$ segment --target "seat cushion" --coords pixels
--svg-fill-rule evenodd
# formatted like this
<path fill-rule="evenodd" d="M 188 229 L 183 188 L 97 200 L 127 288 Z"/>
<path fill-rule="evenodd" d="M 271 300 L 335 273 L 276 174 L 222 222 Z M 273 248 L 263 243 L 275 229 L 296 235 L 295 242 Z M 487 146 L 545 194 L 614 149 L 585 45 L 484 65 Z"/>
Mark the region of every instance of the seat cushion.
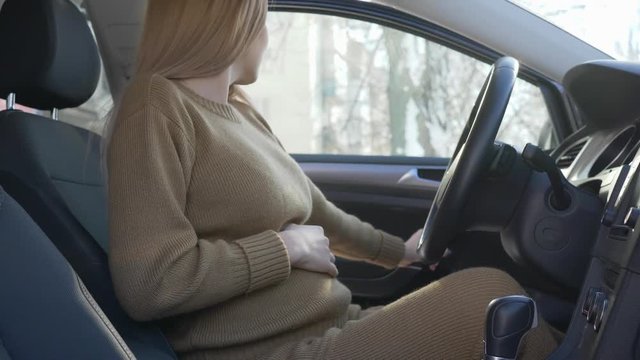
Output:
<path fill-rule="evenodd" d="M 91 296 L 71 267 L 45 235 L 20 206 L 0 188 L 0 285 L 3 295 L 0 299 L 0 332 L 3 336 L 2 345 L 11 356 L 20 359 L 66 358 L 71 359 L 134 359 L 130 350 Z"/>

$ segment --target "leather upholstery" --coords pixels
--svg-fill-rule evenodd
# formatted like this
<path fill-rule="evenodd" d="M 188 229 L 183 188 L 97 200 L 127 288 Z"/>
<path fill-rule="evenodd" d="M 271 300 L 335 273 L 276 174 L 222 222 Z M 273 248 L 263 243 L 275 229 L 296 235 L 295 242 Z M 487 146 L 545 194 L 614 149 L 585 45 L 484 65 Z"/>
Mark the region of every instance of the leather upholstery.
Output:
<path fill-rule="evenodd" d="M 123 311 L 114 293 L 106 253 L 108 236 L 105 188 L 100 163 L 100 138 L 91 132 L 43 117 L 16 111 L 1 111 L 0 116 L 0 184 L 27 212 L 72 266 L 102 309 L 136 356 L 141 359 L 175 359 L 175 354 L 156 325 L 135 322 Z M 29 37 L 39 37 L 54 44 L 52 65 L 42 61 L 31 61 L 31 56 L 38 56 L 30 46 L 14 47 L 14 51 L 9 53 L 0 45 L 0 65 L 0 80 L 0 91 L 12 88 L 17 80 L 6 67 L 12 65 L 20 67 L 19 62 L 26 61 L 30 70 L 47 75 L 42 78 L 35 75 L 25 78 L 23 93 L 18 92 L 18 102 L 33 107 L 58 107 L 75 106 L 91 95 L 95 86 L 79 80 L 84 77 L 93 78 L 93 65 L 71 63 L 67 66 L 56 62 L 76 57 L 90 59 L 99 56 L 86 22 L 76 7 L 67 0 L 7 0 L 0 12 L 0 35 L 27 33 Z M 55 35 L 45 36 L 32 33 L 54 31 Z M 25 103 L 25 94 L 32 94 L 31 102 Z M 91 43 L 77 33 L 86 33 Z M 38 22 L 47 22 L 48 26 L 41 26 Z M 24 71 L 21 67 L 16 73 Z"/>
<path fill-rule="evenodd" d="M 88 233 L 87 241 L 91 241 L 92 236 L 106 252 L 108 230 L 105 187 L 101 169 L 100 149 L 101 137 L 83 129 L 49 119 L 19 111 L 6 111 L 0 113 L 0 172 L 8 172 L 19 178 L 21 182 L 35 182 L 31 185 L 40 193 L 58 197 L 62 204 L 66 204 L 67 210 Z M 58 222 L 55 218 L 43 217 L 41 221 Z M 50 227 L 37 220 L 42 227 Z M 63 214 L 65 209 L 54 209 Z M 81 254 L 84 258 L 88 254 Z"/>
<path fill-rule="evenodd" d="M 86 20 L 74 4 L 67 0 L 6 0 L 0 12 L 0 38 L 2 42 L 0 49 L 0 98 L 6 98 L 9 93 L 17 93 L 17 103 L 34 108 L 49 110 L 53 108 L 61 109 L 79 106 L 92 96 L 98 83 L 100 72 L 100 60 L 95 42 Z"/>
<path fill-rule="evenodd" d="M 114 293 L 106 253 L 83 224 L 76 218 L 75 213 L 83 214 L 84 218 L 97 217 L 93 220 L 104 227 L 98 231 L 106 247 L 106 204 L 99 160 L 99 144 L 96 136 L 85 130 L 38 116 L 17 111 L 0 111 L 0 185 L 19 202 L 74 268 L 95 299 L 138 358 L 159 359 L 171 359 L 176 357 L 158 328 L 152 324 L 137 323 L 128 317 L 121 307 Z"/>
<path fill-rule="evenodd" d="M 0 360 L 11 360 L 11 358 L 8 353 L 2 342 L 2 338 L 0 338 Z"/>
<path fill-rule="evenodd" d="M 3 294 L 0 298 L 0 332 L 2 336 L 2 346 L 10 356 L 19 359 L 65 358 L 70 359 L 134 359 L 133 355 L 93 299 L 71 267 L 21 207 L 0 188 L 0 272 L 0 286 Z"/>
<path fill-rule="evenodd" d="M 86 208 L 94 207 L 99 217 L 100 209 L 107 207 L 103 199 L 105 190 L 100 181 L 92 184 L 91 179 L 96 179 L 97 174 L 89 175 L 90 165 L 70 155 L 65 161 L 65 152 L 81 155 L 91 146 L 89 133 L 66 124 L 52 121 L 38 116 L 15 111 L 0 112 L 0 185 L 20 203 L 58 249 L 71 264 L 113 324 L 139 359 L 175 359 L 173 351 L 158 328 L 152 324 L 144 324 L 133 321 L 122 309 L 114 292 L 106 253 L 74 215 L 67 204 L 76 201 L 84 203 Z M 66 166 L 72 166 L 83 171 L 70 172 L 65 176 L 60 171 Z M 94 164 L 94 172 L 99 172 L 99 160 L 95 158 L 86 161 Z M 77 144 L 70 140 L 75 135 L 82 135 Z M 75 195 L 75 200 L 66 201 Z M 84 211 L 80 206 L 75 211 Z M 91 202 L 91 197 L 99 199 Z"/>

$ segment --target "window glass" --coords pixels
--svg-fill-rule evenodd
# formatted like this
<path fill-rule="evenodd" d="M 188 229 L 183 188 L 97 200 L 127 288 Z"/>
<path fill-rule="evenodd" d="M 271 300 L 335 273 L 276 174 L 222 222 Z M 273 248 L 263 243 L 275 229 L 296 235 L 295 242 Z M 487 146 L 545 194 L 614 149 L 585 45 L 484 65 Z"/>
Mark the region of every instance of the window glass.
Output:
<path fill-rule="evenodd" d="M 473 58 L 423 38 L 372 23 L 332 16 L 298 13 L 274 12 L 269 15 L 270 46 L 265 56 L 258 82 L 245 88 L 256 106 L 268 120 L 286 148 L 293 153 L 316 154 L 423 156 L 450 156 L 491 66 Z M 550 119 L 540 89 L 519 79 L 499 135 L 499 140 L 521 147 L 527 142 L 538 143 L 544 129 L 550 127 Z"/>
<path fill-rule="evenodd" d="M 618 0 L 509 0 L 517 5 L 521 6 L 591 45 L 620 60 L 635 61 L 640 61 L 640 43 L 637 39 L 640 35 L 640 1 Z"/>

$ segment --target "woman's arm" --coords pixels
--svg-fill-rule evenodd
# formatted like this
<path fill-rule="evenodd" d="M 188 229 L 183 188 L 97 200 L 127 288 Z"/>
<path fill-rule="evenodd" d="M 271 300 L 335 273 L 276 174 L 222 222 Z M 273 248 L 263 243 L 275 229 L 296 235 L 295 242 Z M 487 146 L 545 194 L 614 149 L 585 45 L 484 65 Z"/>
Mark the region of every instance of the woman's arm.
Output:
<path fill-rule="evenodd" d="M 389 268 L 394 268 L 400 264 L 401 259 L 407 259 L 410 263 L 415 258 L 414 254 L 407 254 L 410 250 L 406 250 L 403 240 L 397 237 L 376 229 L 369 224 L 361 221 L 357 217 L 347 214 L 328 201 L 322 193 L 308 177 L 307 179 L 312 195 L 312 213 L 306 224 L 323 226 L 326 236 L 331 240 L 331 250 L 341 256 L 358 260 L 365 260 Z M 248 112 L 261 123 L 265 130 L 269 134 L 278 142 L 285 153 L 288 153 L 281 142 L 277 139 L 268 123 L 253 107 L 243 104 L 239 104 L 241 108 Z"/>
<path fill-rule="evenodd" d="M 135 320 L 150 320 L 195 311 L 229 299 L 286 280 L 290 271 L 289 258 L 282 240 L 275 231 L 267 231 L 240 239 L 200 239 L 185 214 L 188 186 L 195 157 L 192 130 L 164 115 L 151 105 L 128 116 L 118 120 L 108 151 L 110 226 L 110 266 L 117 295 L 124 308 Z"/>
<path fill-rule="evenodd" d="M 341 210 L 328 200 L 309 178 L 307 178 L 312 195 L 313 208 L 311 216 L 306 223 L 323 226 L 325 233 L 331 241 L 331 248 L 337 255 L 358 260 L 363 260 L 389 268 L 396 267 L 405 256 L 405 246 L 402 239 L 375 228 L 369 224 Z"/>

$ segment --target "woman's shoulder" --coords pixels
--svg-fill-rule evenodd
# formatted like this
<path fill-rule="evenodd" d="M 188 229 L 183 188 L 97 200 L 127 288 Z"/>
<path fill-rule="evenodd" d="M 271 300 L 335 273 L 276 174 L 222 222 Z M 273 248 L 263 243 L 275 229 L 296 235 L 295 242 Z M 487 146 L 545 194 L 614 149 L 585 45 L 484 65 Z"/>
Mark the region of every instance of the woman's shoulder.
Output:
<path fill-rule="evenodd" d="M 129 83 L 123 94 L 120 105 L 120 115 L 125 116 L 133 114 L 140 111 L 151 109 L 158 111 L 170 119 L 175 120 L 183 118 L 183 103 L 180 91 L 172 81 L 161 76 L 155 75 L 142 75 L 135 78 Z"/>
<path fill-rule="evenodd" d="M 182 134 L 193 144 L 195 138 L 194 113 L 188 110 L 189 106 L 185 102 L 183 94 L 174 82 L 160 75 L 144 75 L 132 79 L 125 90 L 117 108 L 117 117 L 115 128 L 136 128 L 169 127 L 175 129 L 177 134 Z"/>
<path fill-rule="evenodd" d="M 160 129 L 169 129 L 179 136 L 184 138 L 193 145 L 195 137 L 195 130 L 193 120 L 183 104 L 181 93 L 171 81 L 161 76 L 153 75 L 151 76 L 139 76 L 133 79 L 127 86 L 116 108 L 117 113 L 113 129 L 114 134 L 120 131 L 132 132 L 139 131 L 149 132 L 151 128 Z"/>

